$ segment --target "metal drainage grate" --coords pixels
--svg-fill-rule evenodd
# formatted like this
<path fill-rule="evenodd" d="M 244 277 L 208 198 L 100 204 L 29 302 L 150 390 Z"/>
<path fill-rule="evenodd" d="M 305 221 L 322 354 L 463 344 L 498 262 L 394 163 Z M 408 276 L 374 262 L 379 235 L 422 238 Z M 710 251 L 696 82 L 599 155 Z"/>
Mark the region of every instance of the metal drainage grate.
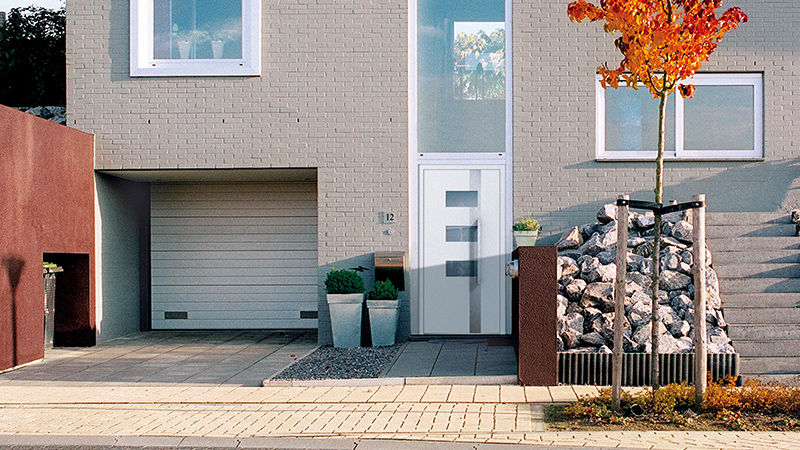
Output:
<path fill-rule="evenodd" d="M 559 352 L 558 357 L 558 382 L 562 384 L 593 385 L 610 385 L 612 380 L 612 354 L 586 353 L 569 353 Z M 694 353 L 684 354 L 659 354 L 660 364 L 660 384 L 679 383 L 684 382 L 693 383 L 694 379 L 693 367 L 694 361 Z M 625 353 L 623 357 L 623 364 L 622 385 L 627 386 L 645 386 L 650 384 L 650 355 L 646 353 Z M 708 369 L 715 381 L 728 375 L 738 378 L 740 371 L 738 354 L 708 354 Z"/>

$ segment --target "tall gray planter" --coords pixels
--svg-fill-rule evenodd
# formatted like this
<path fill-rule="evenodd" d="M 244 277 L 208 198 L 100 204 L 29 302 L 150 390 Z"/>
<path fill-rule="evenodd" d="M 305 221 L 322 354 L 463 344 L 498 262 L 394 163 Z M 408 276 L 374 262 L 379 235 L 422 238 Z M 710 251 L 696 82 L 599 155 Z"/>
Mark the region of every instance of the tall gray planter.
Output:
<path fill-rule="evenodd" d="M 398 320 L 399 300 L 367 300 L 367 304 L 369 316 L 372 342 L 372 346 L 389 346 L 395 344 Z"/>
<path fill-rule="evenodd" d="M 327 294 L 327 302 L 329 307 L 334 347 L 341 348 L 348 348 L 359 347 L 361 343 L 361 328 L 362 309 L 364 293 L 356 293 L 354 294 Z"/>

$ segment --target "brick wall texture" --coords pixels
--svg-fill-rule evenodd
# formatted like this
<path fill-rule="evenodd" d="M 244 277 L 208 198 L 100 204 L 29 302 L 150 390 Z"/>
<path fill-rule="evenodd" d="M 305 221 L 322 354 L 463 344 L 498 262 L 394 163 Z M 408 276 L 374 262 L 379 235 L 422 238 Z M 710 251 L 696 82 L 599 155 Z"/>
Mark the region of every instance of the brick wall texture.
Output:
<path fill-rule="evenodd" d="M 262 73 L 261 77 L 129 78 L 129 2 L 122 0 L 84 0 L 67 4 L 68 125 L 96 135 L 96 166 L 98 170 L 128 169 L 317 167 L 319 190 L 319 260 L 322 270 L 341 260 L 370 262 L 374 250 L 407 250 L 409 237 L 408 208 L 408 3 L 395 0 L 262 1 Z M 594 69 L 602 62 L 616 63 L 620 57 L 598 24 L 571 24 L 566 15 L 566 1 L 513 0 L 514 217 L 531 214 L 540 219 L 551 239 L 568 226 L 589 221 L 599 206 L 623 192 L 645 200 L 651 199 L 655 164 L 594 161 Z M 724 6 L 740 5 L 750 16 L 750 22 L 728 36 L 705 69 L 709 71 L 764 72 L 764 162 L 667 162 L 665 198 L 688 199 L 692 193 L 706 192 L 711 211 L 782 211 L 800 206 L 796 178 L 800 148 L 800 4 L 795 0 L 737 0 Z M 379 211 L 393 210 L 399 218 L 390 235 L 378 221 Z"/>

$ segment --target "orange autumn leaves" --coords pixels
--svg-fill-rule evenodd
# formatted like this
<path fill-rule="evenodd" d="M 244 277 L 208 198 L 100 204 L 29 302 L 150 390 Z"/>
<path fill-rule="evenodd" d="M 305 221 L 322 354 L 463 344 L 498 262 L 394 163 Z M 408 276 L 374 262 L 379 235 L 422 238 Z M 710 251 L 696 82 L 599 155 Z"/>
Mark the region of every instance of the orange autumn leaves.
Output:
<path fill-rule="evenodd" d="M 568 4 L 568 15 L 572 21 L 604 21 L 603 29 L 609 33 L 620 34 L 614 43 L 624 56 L 617 69 L 610 69 L 606 64 L 598 68 L 602 86 L 617 88 L 620 81 L 625 81 L 628 86 L 636 88 L 638 82 L 644 84 L 656 98 L 674 91 L 676 86 L 683 97 L 693 97 L 695 86 L 679 83 L 695 74 L 715 50 L 725 34 L 748 20 L 747 15 L 737 7 L 731 8 L 718 15 L 717 11 L 722 5 L 722 0 L 600 0 L 600 7 L 583 0 L 577 0 Z"/>

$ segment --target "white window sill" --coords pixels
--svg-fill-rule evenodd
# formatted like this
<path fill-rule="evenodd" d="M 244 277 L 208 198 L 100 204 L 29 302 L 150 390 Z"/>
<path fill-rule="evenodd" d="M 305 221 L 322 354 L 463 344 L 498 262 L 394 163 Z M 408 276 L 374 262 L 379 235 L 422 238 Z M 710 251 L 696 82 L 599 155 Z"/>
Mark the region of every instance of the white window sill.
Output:
<path fill-rule="evenodd" d="M 682 158 L 666 156 L 664 158 L 664 162 L 761 162 L 765 161 L 765 157 L 719 157 L 715 158 L 707 157 L 696 157 L 690 158 L 686 157 Z M 655 162 L 657 157 L 601 157 L 594 160 L 597 162 L 603 163 L 634 162 Z"/>

